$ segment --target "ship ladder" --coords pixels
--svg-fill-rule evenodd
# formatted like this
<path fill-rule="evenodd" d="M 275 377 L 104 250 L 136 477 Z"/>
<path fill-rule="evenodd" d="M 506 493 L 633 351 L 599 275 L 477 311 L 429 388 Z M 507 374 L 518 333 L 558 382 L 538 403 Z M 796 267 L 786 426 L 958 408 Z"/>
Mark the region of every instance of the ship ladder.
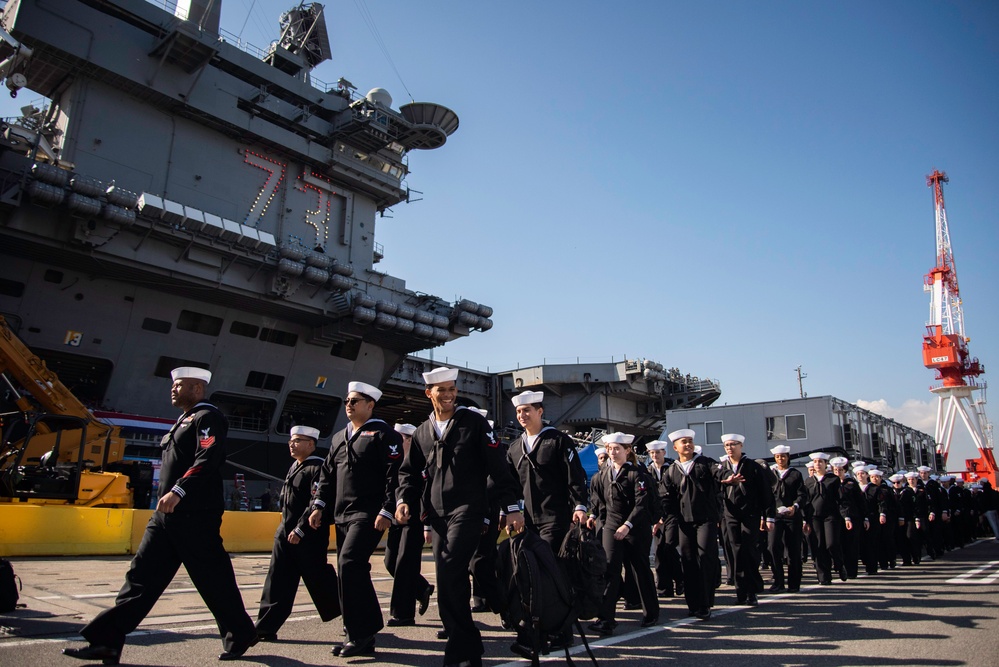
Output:
<path fill-rule="evenodd" d="M 250 511 L 249 502 L 245 484 L 245 479 L 243 473 L 237 473 L 235 476 L 235 486 L 236 490 L 239 495 L 239 511 Z"/>

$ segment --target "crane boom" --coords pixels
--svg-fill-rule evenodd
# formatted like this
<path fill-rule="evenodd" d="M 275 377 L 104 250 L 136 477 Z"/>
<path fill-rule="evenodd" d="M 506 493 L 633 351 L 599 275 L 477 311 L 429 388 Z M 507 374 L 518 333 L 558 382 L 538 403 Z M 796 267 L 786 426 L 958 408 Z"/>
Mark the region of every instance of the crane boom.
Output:
<path fill-rule="evenodd" d="M 924 290 L 930 293 L 930 312 L 923 343 L 923 362 L 926 367 L 936 371 L 936 378 L 942 384 L 930 388 L 938 397 L 936 432 L 937 451 L 946 463 L 956 423 L 960 420 L 967 429 L 980 452 L 980 458 L 967 461 L 969 470 L 974 470 L 978 476 L 995 476 L 996 469 L 991 440 L 986 434 L 991 432 L 984 410 L 985 383 L 977 382 L 985 369 L 978 359 L 971 357 L 964 325 L 963 307 L 944 201 L 943 184 L 950 181 L 945 173 L 936 170 L 927 177 L 927 185 L 933 190 L 935 217 L 936 264 L 924 278 Z M 977 400 L 973 400 L 972 395 L 977 391 L 982 392 Z"/>

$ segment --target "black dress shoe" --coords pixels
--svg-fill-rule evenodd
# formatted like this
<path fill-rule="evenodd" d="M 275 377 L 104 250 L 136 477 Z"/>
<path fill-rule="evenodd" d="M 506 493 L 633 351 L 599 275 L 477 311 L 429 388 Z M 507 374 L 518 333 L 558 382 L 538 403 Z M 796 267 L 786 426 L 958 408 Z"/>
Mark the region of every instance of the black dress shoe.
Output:
<path fill-rule="evenodd" d="M 661 598 L 673 598 L 673 590 L 661 590 L 657 592 L 657 596 Z"/>
<path fill-rule="evenodd" d="M 749 597 L 745 602 L 746 605 L 752 607 L 758 606 L 759 603 L 757 598 L 754 595 L 753 597 Z"/>
<path fill-rule="evenodd" d="M 613 634 L 615 629 L 617 626 L 617 622 L 610 620 L 600 620 L 589 625 L 588 628 L 598 634 L 605 636 L 609 636 Z"/>
<path fill-rule="evenodd" d="M 471 606 L 471 613 L 479 613 L 490 612 L 491 608 L 487 602 L 483 601 Z"/>
<path fill-rule="evenodd" d="M 231 650 L 225 651 L 218 656 L 218 660 L 223 661 L 231 661 L 240 659 L 248 649 L 256 645 L 260 641 L 258 635 L 254 634 L 252 638 L 245 644 L 235 647 Z"/>
<path fill-rule="evenodd" d="M 711 617 L 711 613 L 710 609 L 702 609 L 695 612 L 694 616 L 703 621 L 709 620 Z"/>
<path fill-rule="evenodd" d="M 800 589 L 799 587 L 792 587 L 787 589 L 787 592 L 793 594 L 799 593 Z"/>
<path fill-rule="evenodd" d="M 442 640 L 446 640 L 450 637 L 447 631 L 448 630 L 442 629 L 437 632 L 437 638 Z"/>
<path fill-rule="evenodd" d="M 515 654 L 521 657 L 532 661 L 534 657 L 532 648 L 523 644 L 518 641 L 516 641 L 510 645 L 510 651 Z"/>
<path fill-rule="evenodd" d="M 338 656 L 343 658 L 362 655 L 374 655 L 375 651 L 375 636 L 370 637 L 357 641 L 351 640 L 346 642 L 342 647 Z"/>
<path fill-rule="evenodd" d="M 644 628 L 655 626 L 659 623 L 659 618 L 658 614 L 653 616 L 644 616 L 641 622 L 640 626 Z"/>
<path fill-rule="evenodd" d="M 628 611 L 633 610 L 637 610 L 642 608 L 641 602 L 625 602 L 623 609 Z"/>
<path fill-rule="evenodd" d="M 100 660 L 105 665 L 115 665 L 119 664 L 120 656 L 120 650 L 105 646 L 99 645 L 90 645 L 80 648 L 66 648 L 62 650 L 62 654 L 82 660 L 95 661 Z"/>
<path fill-rule="evenodd" d="M 783 584 L 774 583 L 767 589 L 771 593 L 781 593 L 786 590 Z"/>
<path fill-rule="evenodd" d="M 435 585 L 428 585 L 423 594 L 418 600 L 419 604 L 418 612 L 421 616 L 425 614 L 429 606 L 430 599 L 435 589 Z"/>
<path fill-rule="evenodd" d="M 343 642 L 337 642 L 332 645 L 331 654 L 335 656 L 339 656 L 343 648 Z"/>
<path fill-rule="evenodd" d="M 257 632 L 257 640 L 260 642 L 277 642 L 278 638 L 276 632 Z"/>
<path fill-rule="evenodd" d="M 848 580 L 848 573 L 845 567 L 846 566 L 839 568 L 839 576 L 840 580 L 844 582 Z"/>
<path fill-rule="evenodd" d="M 571 630 L 560 636 L 558 635 L 553 635 L 549 637 L 549 651 L 561 651 L 574 645 L 574 636 Z"/>
<path fill-rule="evenodd" d="M 389 627 L 402 627 L 415 626 L 415 619 L 400 619 L 392 617 L 385 623 Z"/>

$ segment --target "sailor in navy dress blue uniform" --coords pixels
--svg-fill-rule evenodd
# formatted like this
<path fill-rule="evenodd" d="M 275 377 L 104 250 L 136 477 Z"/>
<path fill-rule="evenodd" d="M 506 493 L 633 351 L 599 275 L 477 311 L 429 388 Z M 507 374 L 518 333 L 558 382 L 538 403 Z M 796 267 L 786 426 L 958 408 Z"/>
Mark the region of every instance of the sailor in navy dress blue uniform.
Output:
<path fill-rule="evenodd" d="M 642 627 L 650 627 L 658 622 L 660 608 L 648 559 L 652 540 L 653 503 L 659 498 L 654 483 L 645 470 L 637 464 L 632 448 L 633 435 L 617 432 L 603 436 L 602 442 L 609 456 L 609 462 L 591 479 L 589 528 L 594 528 L 599 522 L 602 527 L 602 542 L 607 558 L 607 581 L 602 603 L 597 614 L 598 620 L 588 628 L 602 635 L 612 635 L 616 627 L 615 612 L 620 591 L 622 566 L 630 568 L 634 576 L 643 610 Z"/>
<path fill-rule="evenodd" d="M 332 436 L 330 449 L 322 466 L 309 523 L 315 530 L 323 526 L 326 507 L 333 506 L 339 579 L 339 593 L 346 643 L 333 646 L 333 654 L 343 657 L 374 654 L 375 636 L 384 626 L 380 605 L 371 577 L 370 559 L 385 532 L 391 525 L 399 467 L 403 457 L 401 436 L 384 421 L 372 417 L 376 402 L 383 396 L 378 388 L 363 382 L 349 382 L 345 408 L 349 423 L 346 428 Z"/>
<path fill-rule="evenodd" d="M 775 523 L 772 531 L 769 535 L 769 547 L 771 554 L 771 570 L 773 577 L 773 582 L 769 590 L 775 593 L 787 591 L 797 593 L 800 589 L 802 570 L 803 508 L 807 501 L 804 489 L 804 479 L 800 472 L 790 466 L 790 447 L 786 445 L 778 445 L 770 450 L 776 460 L 772 470 L 772 488 L 777 506 Z M 785 578 L 783 562 L 786 554 L 787 561 L 787 578 Z"/>
<path fill-rule="evenodd" d="M 669 442 L 658 440 L 645 444 L 652 460 L 647 467 L 648 473 L 654 480 L 658 497 L 653 506 L 653 533 L 657 594 L 662 597 L 682 596 L 684 588 L 682 570 L 678 550 L 678 533 L 676 525 L 678 510 L 678 504 L 675 497 L 671 496 L 665 482 L 667 469 L 676 461 L 665 456 L 665 449 L 671 446 Z"/>
<path fill-rule="evenodd" d="M 822 452 L 814 452 L 810 455 L 815 467 L 815 474 L 805 481 L 805 489 L 808 502 L 806 506 L 804 531 L 808 537 L 819 585 L 831 584 L 833 571 L 837 572 L 842 581 L 847 581 L 847 573 L 843 560 L 841 536 L 841 528 L 852 530 L 853 526 L 848 505 L 844 501 L 841 492 L 841 479 L 828 470 L 829 454 Z"/>
<path fill-rule="evenodd" d="M 275 535 L 270 564 L 261 597 L 256 626 L 258 637 L 261 641 L 276 641 L 278 631 L 291 613 L 300 582 L 303 581 L 323 622 L 328 622 L 341 614 L 338 592 L 339 586 L 336 572 L 328 557 L 330 521 L 325 521 L 319 529 L 312 529 L 308 522 L 314 493 L 324 459 L 314 454 L 320 431 L 312 427 L 297 424 L 290 431 L 289 449 L 294 461 L 286 476 L 281 492 L 281 520 Z"/>
<path fill-rule="evenodd" d="M 172 370 L 171 402 L 184 412 L 162 440 L 162 461 L 159 499 L 113 607 L 102 612 L 81 630 L 81 635 L 90 643 L 88 647 L 63 649 L 64 654 L 84 660 L 102 660 L 106 664 L 117 664 L 127 635 L 141 623 L 169 584 L 182 563 L 217 622 L 225 650 L 219 660 L 236 660 L 257 641 L 254 626 L 245 609 L 229 556 L 225 550 L 220 533 L 224 504 L 221 468 L 226 459 L 225 447 L 228 425 L 226 418 L 217 408 L 204 400 L 211 372 L 200 368 L 182 367 Z"/>
<path fill-rule="evenodd" d="M 767 469 L 742 454 L 745 436 L 735 433 L 722 435 L 723 446 L 728 455 L 727 460 L 721 464 L 722 477 L 729 483 L 724 486 L 722 497 L 722 528 L 725 534 L 725 546 L 734 569 L 733 573 L 738 603 L 753 606 L 758 605 L 757 596 L 763 589 L 763 581 L 760 572 L 760 554 L 758 548 L 760 532 L 772 532 L 776 511 L 776 505 Z"/>
<path fill-rule="evenodd" d="M 718 556 L 717 526 L 720 519 L 719 504 L 721 474 L 718 461 L 696 452 L 693 439 L 696 433 L 690 429 L 681 429 L 668 434 L 679 459 L 667 469 L 665 484 L 670 495 L 677 497 L 678 511 L 679 551 L 683 569 L 685 585 L 684 595 L 689 613 L 704 621 L 711 617 L 716 584 L 720 575 L 720 565 Z"/>
<path fill-rule="evenodd" d="M 430 528 L 437 572 L 438 604 L 447 639 L 443 661 L 445 665 L 465 664 L 469 667 L 481 665 L 484 648 L 469 605 L 471 590 L 468 572 L 489 508 L 490 493 L 506 512 L 505 525 L 509 533 L 523 529 L 523 517 L 520 510 L 520 490 L 506 460 L 506 454 L 485 418 L 475 411 L 456 406 L 458 369 L 438 368 L 422 374 L 426 385 L 425 393 L 433 405 L 433 414 L 414 432 L 412 444 L 400 471 L 396 518 L 402 525 L 415 518 L 411 511 L 421 511 L 420 519 Z"/>
<path fill-rule="evenodd" d="M 512 398 L 518 421 L 525 430 L 521 437 L 511 443 L 507 456 L 520 481 L 525 503 L 524 512 L 527 527 L 538 534 L 552 549 L 556 556 L 572 523 L 586 521 L 587 500 L 586 475 L 576 454 L 575 445 L 569 436 L 554 428 L 543 424 L 543 392 L 525 391 Z"/>
<path fill-rule="evenodd" d="M 390 602 L 390 617 L 386 624 L 391 627 L 415 625 L 415 617 L 417 610 L 421 616 L 426 612 L 435 587 L 427 581 L 421 572 L 424 537 L 422 526 L 416 522 L 405 525 L 394 522 L 390 528 L 386 540 L 384 562 L 386 569 L 393 578 L 393 584 Z M 412 435 L 416 429 L 414 425 L 396 423 L 393 428 L 402 437 L 404 457 L 411 444 Z"/>

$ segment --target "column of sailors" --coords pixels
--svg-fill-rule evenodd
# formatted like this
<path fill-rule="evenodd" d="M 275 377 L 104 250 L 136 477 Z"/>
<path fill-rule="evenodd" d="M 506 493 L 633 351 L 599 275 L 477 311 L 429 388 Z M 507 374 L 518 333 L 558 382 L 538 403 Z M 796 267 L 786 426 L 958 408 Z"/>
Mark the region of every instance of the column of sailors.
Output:
<path fill-rule="evenodd" d="M 349 382 L 345 409 L 349 425 L 333 436 L 326 459 L 313 455 L 320 431 L 305 425 L 292 427 L 288 450 L 293 460 L 281 492 L 282 511 L 252 639 L 223 632 L 225 650 L 219 660 L 236 660 L 259 641 L 275 642 L 303 581 L 324 623 L 342 615 L 344 638 L 331 651 L 341 658 L 372 655 L 384 621 L 370 575 L 370 560 L 384 532 L 388 532 L 384 563 L 393 580 L 388 627 L 412 626 L 426 612 L 435 589 L 420 572 L 423 542 L 433 544 L 444 667 L 481 666 L 484 648 L 471 612 L 491 610 L 489 569 L 495 549 L 482 549 L 482 534 L 495 542 L 499 529 L 535 531 L 556 553 L 573 522 L 597 531 L 607 557 L 607 583 L 598 617 L 588 628 L 599 635 L 615 634 L 623 570 L 633 591 L 630 608 L 642 608 L 641 628 L 659 624 L 660 598 L 683 597 L 689 615 L 709 620 L 721 580 L 720 545 L 737 603 L 755 607 L 764 589 L 761 562 L 770 565 L 770 593 L 796 593 L 801 589 L 805 554 L 810 554 L 819 585 L 857 577 L 861 562 L 867 575 L 936 558 L 981 536 L 986 522 L 999 541 L 999 494 L 986 483 L 965 485 L 962 479 L 932 475 L 929 467 L 885 477 L 877 467 L 820 452 L 810 453 L 806 477 L 790 466 L 790 448 L 782 444 L 771 449 L 775 463 L 770 468 L 743 455 L 744 436 L 734 433 L 721 436 L 726 453 L 718 461 L 702 454 L 693 430 L 681 429 L 647 445 L 652 461 L 646 468 L 638 464 L 631 435 L 613 432 L 602 437 L 598 471 L 588 483 L 571 437 L 543 423 L 543 392 L 526 391 L 511 399 L 524 434 L 507 447 L 500 442 L 483 413 L 457 404 L 456 369 L 438 368 L 423 374 L 433 411 L 422 425 L 396 424 L 394 428 L 373 415 L 382 391 L 365 382 Z M 91 646 L 63 651 L 69 656 L 118 664 L 125 634 L 98 636 L 96 620 L 84 629 Z M 175 371 L 175 387 L 191 381 L 200 394 L 173 402 L 185 409 L 198 403 L 220 419 L 213 407 L 200 401 L 209 372 L 186 368 Z M 521 625 L 511 651 L 531 658 L 531 641 Z M 337 569 L 326 561 L 330 527 L 335 525 Z M 573 643 L 571 634 L 545 638 L 554 650 Z M 470 573 L 479 587 L 472 607 Z M 165 498 L 181 497 L 179 482 Z M 198 456 L 210 449 L 202 439 Z M 665 457 L 671 447 L 677 459 Z"/>

